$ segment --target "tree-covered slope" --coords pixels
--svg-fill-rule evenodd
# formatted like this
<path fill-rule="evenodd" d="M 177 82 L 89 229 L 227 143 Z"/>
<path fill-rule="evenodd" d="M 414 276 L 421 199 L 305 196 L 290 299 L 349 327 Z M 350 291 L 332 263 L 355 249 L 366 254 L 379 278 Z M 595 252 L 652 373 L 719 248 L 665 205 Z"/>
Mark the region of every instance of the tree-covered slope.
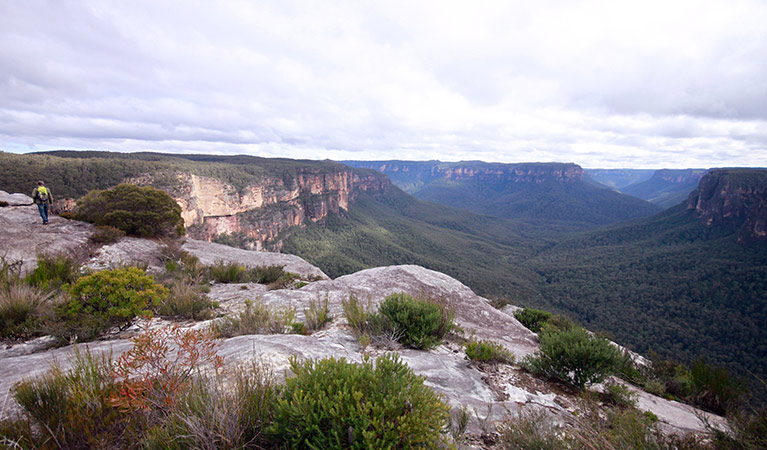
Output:
<path fill-rule="evenodd" d="M 697 186 L 699 181 L 706 171 L 702 169 L 685 169 L 681 170 L 657 170 L 650 179 L 637 183 L 626 186 L 620 189 L 622 193 L 637 197 L 650 202 L 664 208 L 668 208 L 676 205 L 686 200 L 688 196 Z"/>
<path fill-rule="evenodd" d="M 400 161 L 344 161 L 349 165 L 379 170 L 391 178 L 393 182 L 419 199 L 475 212 L 504 218 L 546 220 L 571 224 L 572 229 L 597 226 L 654 214 L 659 208 L 642 200 L 588 183 L 583 178 L 583 169 L 572 163 L 533 163 L 513 164 L 487 163 L 475 161 L 452 163 L 433 161 L 420 162 Z"/>
<path fill-rule="evenodd" d="M 400 264 L 416 264 L 454 276 L 483 295 L 498 296 L 503 295 L 518 301 L 535 295 L 535 283 L 536 275 L 517 265 L 540 248 L 551 243 L 551 234 L 538 233 L 536 225 L 520 224 L 506 220 L 419 201 L 396 188 L 385 195 L 362 195 L 341 216 L 330 216 L 320 222 L 309 224 L 304 228 L 290 230 L 284 240 L 283 251 L 301 256 L 333 277 L 354 272 L 364 268 Z"/>
<path fill-rule="evenodd" d="M 548 308 L 573 315 L 588 328 L 608 331 L 619 341 L 640 352 L 654 351 L 666 357 L 689 361 L 702 356 L 710 362 L 727 366 L 742 376 L 752 373 L 767 378 L 767 244 L 762 242 L 739 243 L 733 227 L 705 226 L 686 205 L 679 205 L 659 215 L 629 224 L 577 235 L 544 250 L 525 264 L 544 279 L 538 287 L 541 296 L 530 300 L 531 305 Z"/>

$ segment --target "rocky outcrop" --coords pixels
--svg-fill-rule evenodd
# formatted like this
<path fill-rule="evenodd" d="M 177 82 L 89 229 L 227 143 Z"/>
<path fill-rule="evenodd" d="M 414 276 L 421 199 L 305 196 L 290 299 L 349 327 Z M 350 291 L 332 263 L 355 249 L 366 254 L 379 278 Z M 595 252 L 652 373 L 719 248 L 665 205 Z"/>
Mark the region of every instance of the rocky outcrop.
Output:
<path fill-rule="evenodd" d="M 700 181 L 697 189 L 690 194 L 687 204 L 687 209 L 694 212 L 699 219 L 707 226 L 723 226 L 735 229 L 738 233 L 741 240 L 758 239 L 767 239 L 767 169 L 714 169 L 707 173 Z"/>
<path fill-rule="evenodd" d="M 218 341 L 218 351 L 227 365 L 256 360 L 266 363 L 278 379 L 286 376 L 290 358 L 324 358 L 329 356 L 360 362 L 364 351 L 375 358 L 388 350 L 369 347 L 364 350 L 354 337 L 343 315 L 342 302 L 352 294 L 375 307 L 389 294 L 402 292 L 442 299 L 453 307 L 457 324 L 467 333 L 481 339 L 488 339 L 503 345 L 519 359 L 537 350 L 537 338 L 511 315 L 493 308 L 488 300 L 477 295 L 460 282 L 444 274 L 412 265 L 373 268 L 330 280 L 319 269 L 292 255 L 242 250 L 202 241 L 187 239 L 182 248 L 207 264 L 219 261 L 236 261 L 249 266 L 281 265 L 310 282 L 299 289 L 268 290 L 260 284 L 214 284 L 207 296 L 220 303 L 223 316 L 241 311 L 246 301 L 258 298 L 266 305 L 276 308 L 289 306 L 295 310 L 297 322 L 305 319 L 305 311 L 315 301 L 327 299 L 332 321 L 329 327 L 308 336 L 292 334 L 238 336 Z M 425 377 L 425 383 L 440 394 L 454 407 L 466 406 L 474 410 L 484 423 L 473 417 L 468 430 L 478 434 L 483 427 L 523 408 L 544 408 L 561 421 L 571 420 L 579 407 L 577 398 L 557 386 L 534 378 L 517 366 L 482 367 L 468 361 L 459 342 L 448 342 L 430 351 L 418 351 L 392 347 L 414 372 Z M 14 410 L 13 401 L 7 394 L 15 383 L 43 373 L 55 363 L 65 370 L 71 364 L 75 346 L 50 349 L 51 339 L 42 338 L 35 341 L 10 345 L 0 350 L 0 394 L 7 402 L 0 414 L 7 414 Z M 150 270 L 162 270 L 161 260 L 162 244 L 152 240 L 122 238 L 117 243 L 91 249 L 87 265 L 94 269 L 114 268 L 132 262 L 147 265 Z M 27 265 L 34 265 L 36 236 L 28 232 L 36 213 L 34 206 L 0 207 L 0 253 L 13 254 Z M 638 407 L 652 412 L 674 432 L 699 431 L 703 429 L 702 417 L 714 424 L 721 423 L 720 418 L 641 392 Z M 94 229 L 89 224 L 52 217 L 50 226 L 34 228 L 45 232 L 45 244 L 65 252 L 86 244 Z M 114 359 L 131 347 L 130 335 L 139 331 L 137 326 L 112 339 L 80 345 L 79 351 L 111 354 Z M 208 327 L 212 322 L 180 323 L 182 327 Z M 152 326 L 161 326 L 169 322 L 155 319 Z"/>
<path fill-rule="evenodd" d="M 357 171 L 341 166 L 336 170 L 307 166 L 282 177 L 266 176 L 254 177 L 253 181 L 240 188 L 219 179 L 183 172 L 175 173 L 175 180 L 164 187 L 182 208 L 182 216 L 190 236 L 199 239 L 210 240 L 224 234 L 245 236 L 257 249 L 261 249 L 264 242 L 275 239 L 281 232 L 290 227 L 301 226 L 307 221 L 315 222 L 349 208 L 349 204 L 362 192 L 385 192 L 391 183 L 386 178 L 371 172 Z M 137 184 L 158 184 L 153 175 L 146 175 L 125 181 Z"/>
<path fill-rule="evenodd" d="M 662 169 L 655 172 L 652 177 L 670 183 L 679 184 L 698 183 L 700 179 L 704 176 L 707 170 L 703 169 L 682 169 L 678 170 L 672 169 Z"/>

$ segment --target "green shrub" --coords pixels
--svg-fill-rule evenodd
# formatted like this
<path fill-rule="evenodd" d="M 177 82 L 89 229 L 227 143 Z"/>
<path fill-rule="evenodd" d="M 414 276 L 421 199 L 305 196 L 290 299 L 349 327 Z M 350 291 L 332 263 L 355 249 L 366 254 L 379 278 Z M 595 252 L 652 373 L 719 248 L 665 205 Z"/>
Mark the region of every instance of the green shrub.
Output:
<path fill-rule="evenodd" d="M 66 322 L 64 331 L 70 336 L 77 335 L 78 339 L 91 339 L 113 327 L 124 327 L 130 324 L 135 316 L 151 316 L 152 309 L 160 305 L 168 295 L 168 289 L 154 282 L 154 278 L 135 267 L 101 271 L 81 278 L 70 288 L 70 300 L 60 307 L 58 313 Z"/>
<path fill-rule="evenodd" d="M 616 372 L 620 365 L 622 358 L 622 354 L 617 348 L 604 338 L 590 335 L 587 331 L 579 327 L 574 327 L 566 330 L 556 330 L 544 328 L 539 336 L 540 345 L 539 351 L 525 359 L 524 366 L 533 373 L 558 379 L 580 389 L 589 384 L 600 382 L 610 375 Z"/>
<path fill-rule="evenodd" d="M 95 243 L 102 244 L 108 244 L 113 243 L 117 241 L 122 237 L 126 236 L 126 232 L 120 229 L 111 226 L 105 225 L 100 226 L 96 226 L 94 232 L 89 238 L 89 239 Z"/>
<path fill-rule="evenodd" d="M 451 307 L 426 299 L 416 299 L 405 293 L 388 295 L 379 307 L 379 313 L 387 318 L 401 334 L 399 341 L 405 346 L 417 349 L 429 349 L 439 344 L 453 328 L 454 311 Z"/>
<path fill-rule="evenodd" d="M 363 304 L 356 295 L 350 294 L 348 299 L 342 300 L 342 305 L 344 316 L 356 337 L 357 336 L 368 334 L 369 330 L 369 317 L 375 313 L 371 313 L 372 305 L 370 301 L 368 301 L 367 305 Z"/>
<path fill-rule="evenodd" d="M 613 382 L 607 382 L 602 397 L 606 403 L 623 408 L 635 407 L 637 400 L 637 394 L 625 385 Z"/>
<path fill-rule="evenodd" d="M 515 359 L 514 355 L 510 353 L 508 349 L 499 343 L 487 340 L 483 340 L 479 341 L 475 340 L 471 340 L 465 344 L 465 351 L 467 358 L 474 361 L 494 363 L 514 364 Z"/>
<path fill-rule="evenodd" d="M 274 423 L 269 432 L 291 449 L 395 449 L 439 448 L 443 440 L 450 409 L 431 389 L 424 385 L 424 377 L 416 376 L 397 355 L 387 354 L 379 358 L 374 364 L 366 357 L 360 365 L 332 358 L 316 361 L 299 362 L 294 358 L 291 362 L 291 368 L 295 376 L 287 379 L 275 410 Z"/>
<path fill-rule="evenodd" d="M 515 311 L 514 316 L 522 325 L 536 333 L 540 332 L 542 326 L 552 317 L 551 313 L 545 311 L 529 308 L 524 308 L 524 309 Z"/>
<path fill-rule="evenodd" d="M 310 301 L 309 308 L 304 309 L 305 321 L 305 330 L 307 332 L 302 334 L 310 334 L 323 328 L 327 324 L 332 321 L 329 310 L 329 301 L 327 295 L 322 301 L 318 300 L 314 300 Z"/>
<path fill-rule="evenodd" d="M 5 201 L 0 201 L 0 207 L 8 207 L 9 205 L 9 203 Z"/>
<path fill-rule="evenodd" d="M 222 283 L 239 283 L 248 282 L 250 279 L 247 273 L 247 269 L 241 264 L 234 262 L 217 261 L 215 264 L 209 267 L 210 276 L 214 281 Z"/>
<path fill-rule="evenodd" d="M 120 184 L 113 189 L 100 191 L 95 189 L 77 201 L 76 218 L 99 225 L 108 225 L 122 230 L 128 234 L 145 237 L 184 235 L 184 226 L 180 206 L 166 193 L 150 186 L 140 187 L 129 184 Z"/>
<path fill-rule="evenodd" d="M 288 332 L 291 328 L 295 320 L 295 308 L 290 306 L 286 306 L 278 310 L 274 311 L 259 300 L 254 301 L 246 300 L 244 310 L 234 317 L 227 317 L 216 325 L 216 330 L 221 336 L 228 337 L 232 337 L 241 335 L 262 334 L 279 334 Z"/>
<path fill-rule="evenodd" d="M 513 450 L 564 450 L 570 448 L 559 432 L 558 428 L 547 415 L 544 410 L 522 410 L 514 417 L 508 417 L 497 426 L 501 442 L 504 449 Z"/>
<path fill-rule="evenodd" d="M 88 353 L 82 354 L 76 351 L 72 368 L 65 371 L 56 366 L 45 375 L 19 383 L 14 388 L 14 398 L 22 408 L 25 427 L 18 427 L 24 434 L 10 437 L 17 440 L 29 442 L 31 448 L 58 448 L 77 449 L 100 448 L 127 448 L 131 440 L 127 432 L 130 427 L 130 417 L 123 416 L 111 403 L 110 398 L 119 390 L 111 375 L 111 361 L 107 358 L 101 358 Z"/>
<path fill-rule="evenodd" d="M 44 320 L 51 314 L 53 293 L 47 293 L 36 287 L 20 284 L 0 288 L 0 337 L 11 337 L 26 338 L 40 334 L 44 325 Z"/>
<path fill-rule="evenodd" d="M 157 312 L 160 316 L 184 318 L 198 320 L 207 320 L 213 318 L 215 309 L 219 307 L 218 303 L 201 294 L 195 287 L 187 283 L 176 280 L 170 284 L 170 292 L 167 298 L 157 307 Z"/>
<path fill-rule="evenodd" d="M 26 276 L 25 280 L 28 284 L 39 287 L 43 289 L 52 290 L 60 288 L 63 284 L 69 284 L 73 282 L 79 277 L 80 269 L 78 265 L 71 257 L 61 254 L 55 256 L 43 254 L 37 255 L 37 267 Z"/>

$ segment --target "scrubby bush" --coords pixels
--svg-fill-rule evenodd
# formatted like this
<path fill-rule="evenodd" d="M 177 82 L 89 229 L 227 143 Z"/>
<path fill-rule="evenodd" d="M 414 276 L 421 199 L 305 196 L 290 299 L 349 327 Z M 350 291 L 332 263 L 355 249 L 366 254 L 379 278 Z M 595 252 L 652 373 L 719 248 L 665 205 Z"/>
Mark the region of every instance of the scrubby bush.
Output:
<path fill-rule="evenodd" d="M 524 309 L 515 311 L 514 316 L 522 325 L 534 332 L 537 333 L 541 330 L 541 328 L 552 316 L 550 312 L 529 308 L 524 308 Z"/>
<path fill-rule="evenodd" d="M 465 352 L 468 359 L 479 362 L 498 363 L 513 364 L 515 360 L 514 355 L 509 352 L 509 350 L 499 343 L 487 340 L 471 340 L 465 344 Z"/>
<path fill-rule="evenodd" d="M 264 304 L 261 300 L 257 299 L 256 301 L 246 300 L 245 305 L 245 309 L 236 316 L 232 317 L 227 317 L 216 325 L 216 330 L 221 336 L 228 337 L 232 337 L 241 335 L 260 334 L 276 334 L 285 333 L 289 331 L 295 321 L 295 308 L 291 306 L 285 306 L 277 310 L 273 310 L 268 306 Z"/>
<path fill-rule="evenodd" d="M 142 187 L 129 184 L 121 184 L 110 190 L 98 190 L 92 191 L 77 201 L 75 217 L 80 220 L 91 222 L 97 225 L 108 225 L 122 230 L 128 234 L 143 237 L 184 235 L 184 224 L 181 214 L 181 208 L 168 194 L 150 186 Z"/>
<path fill-rule="evenodd" d="M 157 309 L 157 314 L 161 316 L 184 318 L 198 320 L 205 320 L 213 318 L 215 309 L 219 306 L 217 302 L 211 300 L 202 294 L 196 287 L 182 281 L 176 280 L 170 284 L 170 293 Z"/>
<path fill-rule="evenodd" d="M 16 284 L 5 287 L 0 287 L 0 337 L 8 337 L 25 338 L 40 334 L 45 320 L 50 314 L 53 308 L 53 294 L 36 287 L 20 284 Z"/>
<path fill-rule="evenodd" d="M 590 335 L 587 331 L 579 327 L 574 327 L 566 330 L 556 330 L 544 328 L 539 336 L 540 345 L 539 351 L 525 359 L 524 366 L 533 373 L 558 379 L 575 387 L 581 389 L 588 384 L 600 382 L 610 375 L 616 372 L 622 360 L 622 354 L 617 348 L 604 338 Z"/>
<path fill-rule="evenodd" d="M 102 244 L 108 244 L 113 243 L 117 241 L 122 237 L 126 236 L 126 232 L 120 229 L 111 226 L 105 225 L 100 226 L 96 226 L 94 232 L 89 238 L 89 239 L 95 243 Z"/>
<path fill-rule="evenodd" d="M 5 288 L 9 286 L 18 284 L 22 281 L 21 270 L 23 264 L 23 260 L 11 261 L 7 260 L 4 255 L 0 257 L 0 288 Z"/>
<path fill-rule="evenodd" d="M 45 375 L 19 383 L 14 388 L 14 398 L 22 408 L 23 416 L 13 424 L 13 429 L 4 430 L 4 435 L 14 441 L 28 444 L 23 448 L 55 448 L 78 449 L 103 448 L 128 448 L 131 439 L 129 435 L 130 417 L 123 416 L 112 404 L 111 399 L 120 389 L 111 376 L 112 367 L 109 358 L 101 358 L 88 353 L 82 354 L 76 351 L 72 366 L 67 372 L 56 366 Z M 9 421 L 5 421 L 4 425 L 9 425 Z"/>
<path fill-rule="evenodd" d="M 637 400 L 637 394 L 625 385 L 614 382 L 606 382 L 603 394 L 602 392 L 602 397 L 605 402 L 612 405 L 623 408 L 635 407 Z"/>
<path fill-rule="evenodd" d="M 388 295 L 379 307 L 379 314 L 387 318 L 401 334 L 400 341 L 405 346 L 417 349 L 429 349 L 439 344 L 454 327 L 454 310 L 447 305 L 428 299 L 417 299 L 405 293 Z"/>
<path fill-rule="evenodd" d="M 329 300 L 327 294 L 323 300 L 311 300 L 308 308 L 304 308 L 305 323 L 304 321 L 305 332 L 304 334 L 309 334 L 321 329 L 332 320 L 329 309 Z"/>
<path fill-rule="evenodd" d="M 424 378 L 416 375 L 396 355 L 386 354 L 374 363 L 366 357 L 360 365 L 332 358 L 316 361 L 299 362 L 295 358 L 291 362 L 291 369 L 295 376 L 287 380 L 276 406 L 274 423 L 269 432 L 291 449 L 404 449 L 439 448 L 443 440 L 450 409 L 431 389 L 424 385 Z"/>
<path fill-rule="evenodd" d="M 37 257 L 37 267 L 24 278 L 28 284 L 48 290 L 53 290 L 65 285 L 73 282 L 80 276 L 80 269 L 78 264 L 69 256 L 62 254 L 55 255 L 39 254 Z"/>
<path fill-rule="evenodd" d="M 177 324 L 160 328 L 148 328 L 132 339 L 134 345 L 116 360 L 112 368 L 113 375 L 120 384 L 120 390 L 112 395 L 111 403 L 126 411 L 151 410 L 165 410 L 173 405 L 179 395 L 187 390 L 188 384 L 202 366 L 211 365 L 215 370 L 221 367 L 223 360 L 217 353 L 217 344 L 213 330 L 181 329 Z"/>
<path fill-rule="evenodd" d="M 58 314 L 66 321 L 63 332 L 68 336 L 77 335 L 78 339 L 91 339 L 113 327 L 124 327 L 130 324 L 136 316 L 152 316 L 152 309 L 160 305 L 168 295 L 168 289 L 156 283 L 151 275 L 136 267 L 128 267 L 119 269 L 101 271 L 79 278 L 69 291 L 71 298 L 59 308 Z"/>

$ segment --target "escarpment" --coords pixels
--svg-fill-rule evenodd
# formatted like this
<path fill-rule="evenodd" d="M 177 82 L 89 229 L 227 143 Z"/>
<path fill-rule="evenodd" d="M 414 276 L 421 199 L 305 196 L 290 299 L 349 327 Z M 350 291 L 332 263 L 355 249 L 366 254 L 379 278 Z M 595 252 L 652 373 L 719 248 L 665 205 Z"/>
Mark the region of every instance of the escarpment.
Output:
<path fill-rule="evenodd" d="M 365 192 L 376 194 L 385 192 L 391 185 L 387 178 L 377 173 L 340 167 L 333 171 L 311 167 L 300 168 L 292 173 L 286 172 L 281 176 L 268 175 L 255 178 L 244 186 L 239 188 L 221 179 L 187 172 L 176 172 L 173 181 L 166 189 L 182 208 L 182 214 L 189 237 L 211 241 L 222 235 L 237 235 L 252 248 L 262 249 L 266 242 L 275 240 L 282 232 L 291 227 L 301 226 L 307 221 L 316 222 L 332 214 L 337 214 L 348 209 L 357 196 Z M 127 180 L 139 184 L 156 184 L 157 180 L 151 175 Z M 271 242 L 271 248 L 280 248 L 280 242 Z"/>
<path fill-rule="evenodd" d="M 724 226 L 736 229 L 740 240 L 757 239 L 767 239 L 767 170 L 761 169 L 716 169 L 707 173 L 700 181 L 697 189 L 690 194 L 687 204 L 687 209 L 691 211 L 707 226 Z"/>

